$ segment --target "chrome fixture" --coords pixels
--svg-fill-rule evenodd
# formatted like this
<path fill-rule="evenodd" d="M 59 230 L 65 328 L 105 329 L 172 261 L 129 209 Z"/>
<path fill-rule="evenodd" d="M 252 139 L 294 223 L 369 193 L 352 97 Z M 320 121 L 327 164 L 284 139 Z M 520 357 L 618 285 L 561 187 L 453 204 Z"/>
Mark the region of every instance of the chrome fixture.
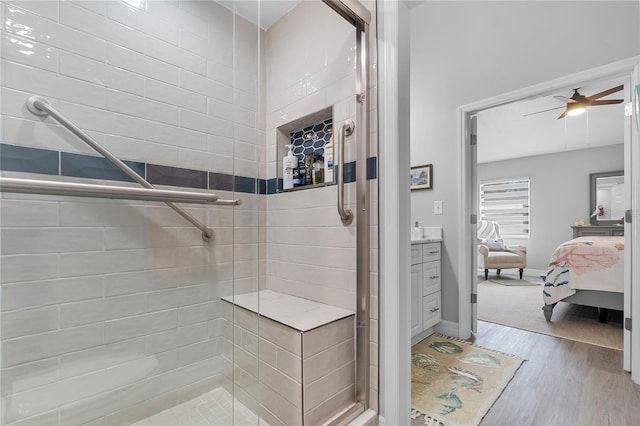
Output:
<path fill-rule="evenodd" d="M 229 200 L 219 200 L 217 194 L 205 193 L 132 187 L 78 183 L 55 181 L 0 177 L 0 192 L 71 196 L 84 197 L 118 199 L 169 202 L 178 202 L 196 204 L 208 204 L 239 205 L 241 201 L 235 201 L 231 204 Z"/>
<path fill-rule="evenodd" d="M 352 223 L 353 219 L 353 213 L 350 209 L 344 210 L 344 153 L 345 137 L 353 134 L 355 127 L 353 120 L 347 120 L 340 128 L 338 135 L 339 152 L 338 171 L 337 209 L 343 224 L 348 225 Z"/>

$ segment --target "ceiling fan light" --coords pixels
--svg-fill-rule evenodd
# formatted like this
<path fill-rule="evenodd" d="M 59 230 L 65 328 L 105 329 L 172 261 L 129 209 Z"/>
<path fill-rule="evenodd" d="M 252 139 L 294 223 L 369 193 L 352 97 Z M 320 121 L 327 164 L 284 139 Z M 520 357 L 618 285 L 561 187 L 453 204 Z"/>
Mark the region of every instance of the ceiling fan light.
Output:
<path fill-rule="evenodd" d="M 572 116 L 577 116 L 583 114 L 586 110 L 586 108 L 581 106 L 577 107 L 568 109 L 567 114 L 567 115 Z"/>

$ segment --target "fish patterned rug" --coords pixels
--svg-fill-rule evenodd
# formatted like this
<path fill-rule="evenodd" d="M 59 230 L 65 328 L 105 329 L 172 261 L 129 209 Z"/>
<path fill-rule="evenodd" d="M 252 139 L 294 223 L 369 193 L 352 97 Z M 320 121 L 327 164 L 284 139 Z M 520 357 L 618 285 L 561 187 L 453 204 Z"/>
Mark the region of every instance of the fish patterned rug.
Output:
<path fill-rule="evenodd" d="M 478 425 L 513 377 L 524 360 L 518 357 L 474 346 L 465 341 L 438 334 L 433 334 L 412 347 L 411 362 L 412 419 L 423 418 L 426 425 L 469 426 Z"/>

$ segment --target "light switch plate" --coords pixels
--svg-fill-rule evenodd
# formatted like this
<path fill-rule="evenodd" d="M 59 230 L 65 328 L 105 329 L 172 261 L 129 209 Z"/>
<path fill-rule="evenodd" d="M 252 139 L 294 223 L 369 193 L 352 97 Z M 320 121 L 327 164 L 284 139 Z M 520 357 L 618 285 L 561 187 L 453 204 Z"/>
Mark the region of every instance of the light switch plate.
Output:
<path fill-rule="evenodd" d="M 443 213 L 443 201 L 439 200 L 438 201 L 434 201 L 434 214 L 437 215 L 442 215 Z"/>

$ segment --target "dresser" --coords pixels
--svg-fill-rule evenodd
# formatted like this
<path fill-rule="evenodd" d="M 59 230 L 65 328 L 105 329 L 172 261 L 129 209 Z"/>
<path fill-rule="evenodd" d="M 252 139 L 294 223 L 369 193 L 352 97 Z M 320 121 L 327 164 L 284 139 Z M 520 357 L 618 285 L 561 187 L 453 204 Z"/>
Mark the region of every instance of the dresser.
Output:
<path fill-rule="evenodd" d="M 624 236 L 624 225 L 609 225 L 577 226 L 571 226 L 573 233 L 573 238 L 581 237 L 586 236 Z"/>
<path fill-rule="evenodd" d="M 441 242 L 413 242 L 411 246 L 411 327 L 412 345 L 418 342 L 433 332 L 432 327 L 441 322 Z"/>

